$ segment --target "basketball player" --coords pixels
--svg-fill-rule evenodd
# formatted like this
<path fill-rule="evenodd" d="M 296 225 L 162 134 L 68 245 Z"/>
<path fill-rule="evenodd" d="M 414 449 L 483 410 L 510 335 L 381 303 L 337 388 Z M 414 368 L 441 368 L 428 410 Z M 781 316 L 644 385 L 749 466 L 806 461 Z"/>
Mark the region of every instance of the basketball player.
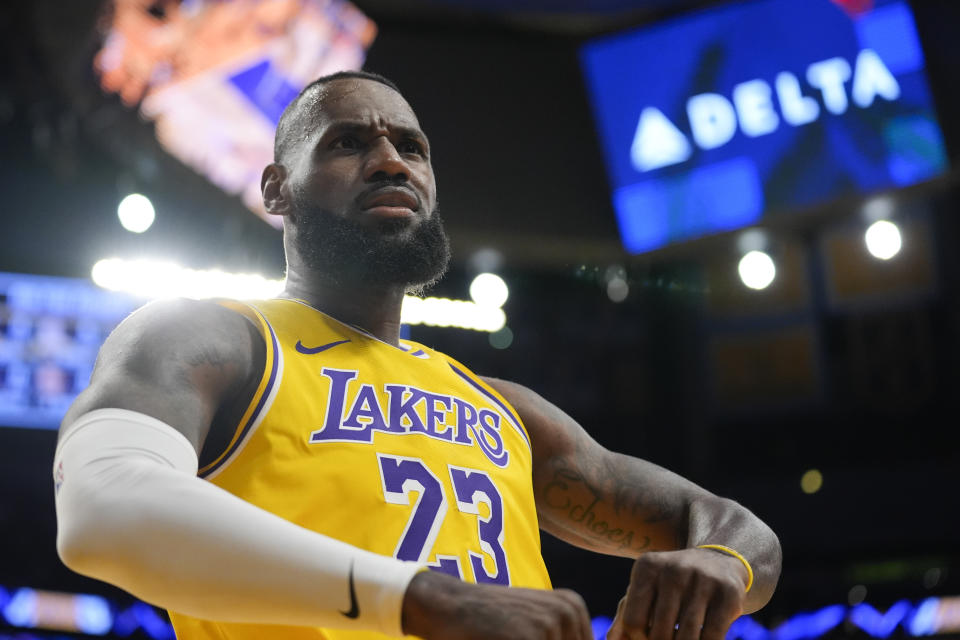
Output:
<path fill-rule="evenodd" d="M 595 552 L 636 558 L 609 637 L 657 640 L 721 640 L 734 618 L 766 604 L 780 573 L 780 547 L 774 533 L 749 511 L 651 463 L 607 451 L 559 409 L 530 390 L 507 381 L 483 378 L 439 351 L 399 338 L 402 296 L 434 282 L 444 271 L 450 254 L 439 215 L 429 144 L 411 108 L 390 80 L 356 71 L 313 82 L 287 109 L 277 130 L 275 162 L 263 172 L 262 191 L 267 212 L 283 217 L 288 268 L 285 292 L 277 299 L 257 301 L 168 301 L 149 304 L 124 321 L 103 345 L 92 380 L 65 416 L 55 461 L 59 552 L 66 565 L 168 609 L 180 639 L 368 639 L 409 634 L 430 639 L 591 639 L 590 617 L 578 594 L 552 589 L 540 552 L 539 529 Z"/>

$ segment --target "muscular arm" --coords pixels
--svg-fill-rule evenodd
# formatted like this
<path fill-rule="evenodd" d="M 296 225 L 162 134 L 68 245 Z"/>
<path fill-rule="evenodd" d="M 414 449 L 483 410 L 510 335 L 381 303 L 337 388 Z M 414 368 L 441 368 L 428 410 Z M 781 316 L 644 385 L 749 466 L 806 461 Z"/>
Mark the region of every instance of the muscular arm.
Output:
<path fill-rule="evenodd" d="M 57 454 L 58 550 L 66 565 L 78 572 L 109 582 L 155 604 L 200 618 L 236 622 L 348 627 L 401 635 L 401 605 L 406 587 L 419 567 L 358 549 L 295 525 L 196 477 L 197 457 L 218 408 L 259 376 L 262 365 L 262 339 L 244 317 L 212 303 L 180 301 L 150 304 L 123 323 L 104 344 L 89 387 L 66 415 Z"/>
<path fill-rule="evenodd" d="M 264 361 L 264 343 L 256 328 L 241 315 L 213 303 L 183 300 L 153 303 L 135 312 L 114 331 L 100 350 L 90 384 L 78 397 L 63 419 L 61 431 L 87 412 L 103 408 L 128 409 L 149 415 L 172 426 L 185 436 L 199 453 L 208 434 L 211 422 L 218 408 L 224 403 L 234 401 L 251 379 L 256 379 Z"/>
<path fill-rule="evenodd" d="M 533 448 L 533 482 L 541 528 L 572 544 L 601 553 L 636 558 L 646 552 L 688 549 L 703 544 L 719 544 L 735 549 L 746 557 L 754 570 L 754 583 L 744 603 L 744 612 L 760 609 L 770 599 L 779 576 L 781 554 L 777 537 L 762 521 L 736 502 L 719 497 L 672 472 L 649 462 L 607 450 L 590 437 L 581 426 L 555 406 L 525 387 L 499 379 L 487 379 L 518 411 L 531 436 Z M 744 571 L 738 560 L 727 557 L 733 571 Z"/>

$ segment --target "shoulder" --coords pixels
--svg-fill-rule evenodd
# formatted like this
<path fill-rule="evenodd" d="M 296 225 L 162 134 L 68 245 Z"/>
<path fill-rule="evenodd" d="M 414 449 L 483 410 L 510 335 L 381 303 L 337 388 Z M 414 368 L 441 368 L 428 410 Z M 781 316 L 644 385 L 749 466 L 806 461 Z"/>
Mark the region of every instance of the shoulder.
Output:
<path fill-rule="evenodd" d="M 568 423 L 575 424 L 574 420 L 565 413 L 557 406 L 530 388 L 518 383 L 502 379 L 484 376 L 480 378 L 505 398 L 518 412 L 522 420 L 529 425 L 531 429 L 544 428 L 550 428 Z"/>
<path fill-rule="evenodd" d="M 514 382 L 491 377 L 482 377 L 483 381 L 497 391 L 516 411 L 530 435 L 536 459 L 554 455 L 559 451 L 574 446 L 576 441 L 585 435 L 579 424 L 554 404 L 530 388 Z"/>
<path fill-rule="evenodd" d="M 519 412 L 524 422 L 531 421 L 538 422 L 542 421 L 542 413 L 560 410 L 557 407 L 528 387 L 508 380 L 485 376 L 481 376 L 480 379 L 499 393 Z"/>
<path fill-rule="evenodd" d="M 242 329 L 248 321 L 241 314 L 227 306 L 238 304 L 234 301 L 197 300 L 182 298 L 153 301 L 137 309 L 118 326 L 118 331 L 125 332 L 144 330 L 167 333 L 179 331 L 184 333 L 188 330 L 201 331 L 202 335 L 197 337 L 207 338 Z"/>
<path fill-rule="evenodd" d="M 120 408 L 141 412 L 173 425 L 190 424 L 191 441 L 197 442 L 201 427 L 205 429 L 219 405 L 257 373 L 263 359 L 263 339 L 256 327 L 244 316 L 213 301 L 174 299 L 148 303 L 126 318 L 110 335 L 101 348 L 88 388 L 81 393 L 64 418 L 65 425 L 84 413 L 99 408 Z"/>
<path fill-rule="evenodd" d="M 249 349 L 251 323 L 241 315 L 215 302 L 184 299 L 172 299 L 148 303 L 126 318 L 110 335 L 101 349 L 98 366 L 110 364 L 137 369 L 144 365 L 154 368 L 167 363 L 196 361 L 206 359 L 242 358 Z"/>
<path fill-rule="evenodd" d="M 510 381 L 498 378 L 487 376 L 479 376 L 483 381 L 496 389 L 502 394 L 508 394 L 515 395 L 522 398 L 541 397 L 530 389 L 520 384 Z"/>

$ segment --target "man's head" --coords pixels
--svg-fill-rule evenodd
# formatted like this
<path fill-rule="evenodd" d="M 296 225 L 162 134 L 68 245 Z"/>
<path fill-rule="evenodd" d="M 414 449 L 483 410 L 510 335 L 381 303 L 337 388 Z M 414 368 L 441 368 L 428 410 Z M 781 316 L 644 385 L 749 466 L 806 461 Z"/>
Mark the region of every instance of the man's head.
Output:
<path fill-rule="evenodd" d="M 414 113 L 392 82 L 383 77 L 363 72 L 344 72 L 315 80 L 287 107 L 278 126 L 275 144 L 275 161 L 264 170 L 261 186 L 267 212 L 284 216 L 285 240 L 290 268 L 305 269 L 311 277 L 353 284 L 401 285 L 413 291 L 433 283 L 445 270 L 449 257 L 449 245 L 436 209 L 437 197 L 428 141 Z"/>

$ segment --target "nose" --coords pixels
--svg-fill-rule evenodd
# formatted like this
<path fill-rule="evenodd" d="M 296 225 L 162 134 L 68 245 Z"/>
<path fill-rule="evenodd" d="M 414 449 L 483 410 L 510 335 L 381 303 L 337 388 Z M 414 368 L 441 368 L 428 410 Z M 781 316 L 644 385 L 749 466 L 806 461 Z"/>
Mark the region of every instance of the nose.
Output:
<path fill-rule="evenodd" d="M 364 168 L 364 177 L 367 182 L 374 182 L 382 180 L 406 180 L 410 178 L 409 169 L 391 141 L 385 136 L 379 136 L 371 142 L 368 150 Z"/>

